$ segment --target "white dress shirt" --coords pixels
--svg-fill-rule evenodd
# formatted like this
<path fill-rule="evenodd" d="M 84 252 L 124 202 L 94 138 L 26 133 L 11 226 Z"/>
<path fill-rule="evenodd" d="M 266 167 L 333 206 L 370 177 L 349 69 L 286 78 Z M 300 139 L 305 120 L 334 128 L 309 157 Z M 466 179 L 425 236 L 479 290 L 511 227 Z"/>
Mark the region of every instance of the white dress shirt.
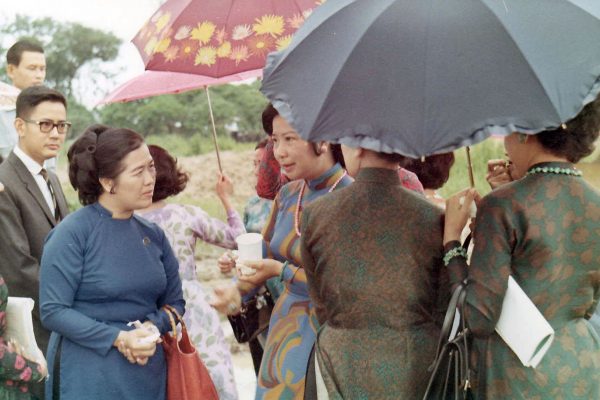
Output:
<path fill-rule="evenodd" d="M 16 145 L 13 150 L 14 153 L 24 164 L 33 177 L 39 188 L 47 204 L 52 215 L 55 213 L 53 198 L 48 185 L 41 174 L 42 166 L 26 154 Z"/>

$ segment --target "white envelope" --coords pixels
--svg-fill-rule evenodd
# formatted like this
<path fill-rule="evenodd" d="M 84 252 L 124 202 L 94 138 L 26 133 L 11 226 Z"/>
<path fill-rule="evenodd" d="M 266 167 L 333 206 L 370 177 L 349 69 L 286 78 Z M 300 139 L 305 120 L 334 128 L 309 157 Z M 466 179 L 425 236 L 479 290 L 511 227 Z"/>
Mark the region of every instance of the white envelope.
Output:
<path fill-rule="evenodd" d="M 501 314 L 495 329 L 499 335 L 514 352 L 524 366 L 536 368 L 552 344 L 554 337 L 554 330 L 535 305 L 513 278 L 509 275 L 508 286 L 504 299 Z"/>
<path fill-rule="evenodd" d="M 14 339 L 23 347 L 25 357 L 36 362 L 45 364 L 46 362 L 43 354 L 37 344 L 34 333 L 32 318 L 32 312 L 34 305 L 34 300 L 30 298 L 20 297 L 10 297 L 9 295 L 6 310 L 6 327 L 5 340 Z"/>

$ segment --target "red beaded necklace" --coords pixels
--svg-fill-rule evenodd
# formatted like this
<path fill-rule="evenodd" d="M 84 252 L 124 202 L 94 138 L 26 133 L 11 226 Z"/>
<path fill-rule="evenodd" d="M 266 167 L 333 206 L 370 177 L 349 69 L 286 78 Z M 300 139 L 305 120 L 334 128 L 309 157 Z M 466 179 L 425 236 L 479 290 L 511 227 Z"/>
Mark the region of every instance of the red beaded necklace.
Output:
<path fill-rule="evenodd" d="M 301 237 L 301 233 L 299 229 L 299 214 L 302 200 L 306 186 L 306 181 L 303 181 L 303 183 L 298 196 L 297 201 L 294 217 L 295 232 L 298 237 Z M 345 170 L 344 172 L 333 184 L 328 191 L 329 194 L 334 190 L 341 181 L 347 174 Z"/>

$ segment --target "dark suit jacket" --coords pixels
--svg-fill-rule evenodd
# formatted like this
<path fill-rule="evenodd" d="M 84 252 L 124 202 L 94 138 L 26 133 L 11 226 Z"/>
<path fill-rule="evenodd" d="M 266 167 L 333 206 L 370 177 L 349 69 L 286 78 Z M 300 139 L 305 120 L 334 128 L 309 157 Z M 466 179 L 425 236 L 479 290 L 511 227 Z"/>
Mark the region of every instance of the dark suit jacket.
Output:
<path fill-rule="evenodd" d="M 32 175 L 23 163 L 15 154 L 11 153 L 7 159 L 0 165 L 0 180 L 5 186 L 4 191 L 0 193 L 0 271 L 8 287 L 10 296 L 33 298 L 36 302 L 33 316 L 34 328 L 38 345 L 45 353 L 48 344 L 49 334 L 41 325 L 38 306 L 39 300 L 39 274 L 40 262 L 45 239 L 48 233 L 57 223 Z M 57 176 L 49 171 L 49 179 L 55 195 L 60 214 L 62 220 L 68 213 L 68 206 Z"/>

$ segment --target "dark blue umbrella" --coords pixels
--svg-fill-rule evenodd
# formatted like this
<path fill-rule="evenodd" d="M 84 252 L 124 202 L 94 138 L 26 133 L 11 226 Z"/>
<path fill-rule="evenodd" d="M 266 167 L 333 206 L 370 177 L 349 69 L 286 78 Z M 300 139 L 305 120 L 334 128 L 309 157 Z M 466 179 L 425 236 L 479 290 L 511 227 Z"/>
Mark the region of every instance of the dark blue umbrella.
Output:
<path fill-rule="evenodd" d="M 306 140 L 328 140 L 385 152 L 395 152 L 415 157 L 447 151 L 479 142 L 492 134 L 505 134 L 515 131 L 534 133 L 559 126 L 573 117 L 600 92 L 600 0 L 329 0 L 317 9 L 296 34 L 288 50 L 269 55 L 261 90 L 281 113 Z"/>

